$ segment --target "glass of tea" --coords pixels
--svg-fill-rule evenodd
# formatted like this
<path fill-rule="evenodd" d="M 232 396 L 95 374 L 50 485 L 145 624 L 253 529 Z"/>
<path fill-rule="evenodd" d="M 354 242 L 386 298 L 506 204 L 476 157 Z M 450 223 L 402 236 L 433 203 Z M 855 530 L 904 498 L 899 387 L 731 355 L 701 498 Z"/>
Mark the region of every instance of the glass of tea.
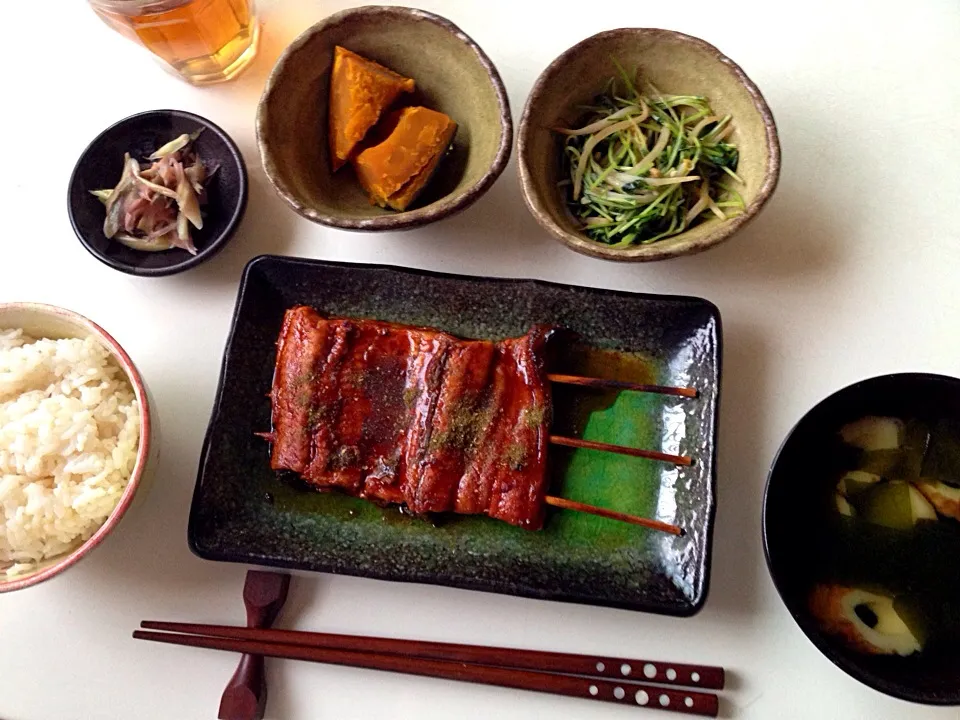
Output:
<path fill-rule="evenodd" d="M 200 85 L 226 81 L 238 75 L 256 55 L 259 31 L 253 0 L 88 0 L 95 12 L 109 25 L 125 36 L 144 46 L 189 82 Z"/>

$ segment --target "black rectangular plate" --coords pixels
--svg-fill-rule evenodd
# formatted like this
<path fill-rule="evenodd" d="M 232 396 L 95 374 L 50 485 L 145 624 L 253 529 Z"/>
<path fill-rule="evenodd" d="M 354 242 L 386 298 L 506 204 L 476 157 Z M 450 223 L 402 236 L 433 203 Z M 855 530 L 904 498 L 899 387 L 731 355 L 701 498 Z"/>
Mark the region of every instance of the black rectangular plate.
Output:
<path fill-rule="evenodd" d="M 345 574 L 390 580 L 421 582 L 546 599 L 580 602 L 683 616 L 695 614 L 706 600 L 715 505 L 715 471 L 721 349 L 720 313 L 711 303 L 697 298 L 644 295 L 526 280 L 487 279 L 396 268 L 263 256 L 252 260 L 244 271 L 214 407 L 203 448 L 188 529 L 190 547 L 202 558 Z M 696 460 L 690 468 L 586 450 L 551 449 L 552 493 L 628 512 L 637 512 L 681 525 L 686 534 L 676 537 L 580 513 L 551 509 L 543 531 L 526 531 L 486 517 L 447 516 L 434 523 L 339 494 L 314 493 L 277 476 L 269 467 L 268 445 L 253 434 L 268 430 L 275 343 L 285 309 L 306 303 L 329 315 L 369 318 L 438 328 L 466 338 L 499 338 L 524 334 L 533 323 L 555 324 L 573 331 L 600 358 L 617 358 L 616 367 L 641 372 L 647 381 L 698 388 L 696 400 L 634 393 L 605 396 L 599 404 L 593 391 L 555 387 L 555 423 L 563 423 L 562 411 L 585 419 L 576 429 L 591 438 L 691 455 Z M 585 353 L 561 350 L 557 370 L 573 372 L 598 371 L 596 364 L 583 366 Z M 592 414 L 575 410 L 589 401 Z"/>

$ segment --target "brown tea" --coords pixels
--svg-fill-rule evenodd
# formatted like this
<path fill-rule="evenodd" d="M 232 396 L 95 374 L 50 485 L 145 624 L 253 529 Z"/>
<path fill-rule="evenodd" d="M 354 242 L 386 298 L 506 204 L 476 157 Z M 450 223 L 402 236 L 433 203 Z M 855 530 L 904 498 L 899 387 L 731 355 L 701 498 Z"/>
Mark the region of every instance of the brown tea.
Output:
<path fill-rule="evenodd" d="M 230 79 L 239 73 L 255 55 L 259 30 L 254 13 L 252 0 L 90 0 L 92 7 L 105 22 L 125 36 L 143 45 L 192 83 L 199 84 L 217 82 Z"/>

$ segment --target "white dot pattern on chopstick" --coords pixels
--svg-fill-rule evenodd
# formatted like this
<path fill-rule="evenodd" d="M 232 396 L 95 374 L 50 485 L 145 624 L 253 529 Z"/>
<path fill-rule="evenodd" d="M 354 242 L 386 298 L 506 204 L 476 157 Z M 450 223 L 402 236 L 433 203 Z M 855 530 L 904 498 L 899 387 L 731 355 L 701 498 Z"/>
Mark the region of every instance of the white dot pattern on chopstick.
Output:
<path fill-rule="evenodd" d="M 631 665 L 625 663 L 621 665 L 621 671 L 622 675 L 626 677 L 630 675 L 632 671 Z"/>
<path fill-rule="evenodd" d="M 598 694 L 599 690 L 597 686 L 595 685 L 590 685 L 588 690 L 591 696 L 595 696 Z"/>
<path fill-rule="evenodd" d="M 685 706 L 689 708 L 693 707 L 694 703 L 693 699 L 690 697 L 685 697 L 684 702 Z"/>
<path fill-rule="evenodd" d="M 647 705 L 650 699 L 648 693 L 643 690 L 638 690 L 635 696 L 636 702 L 640 705 Z"/>
<path fill-rule="evenodd" d="M 621 687 L 617 686 L 614 690 L 614 695 L 616 699 L 620 700 L 624 699 L 625 695 L 625 690 Z"/>
<path fill-rule="evenodd" d="M 697 672 L 693 672 L 691 675 L 691 681 L 695 683 L 699 683 L 701 678 L 700 679 L 700 674 Z"/>
<path fill-rule="evenodd" d="M 670 681 L 676 680 L 677 676 L 677 673 L 675 669 L 671 668 L 669 668 L 666 672 L 666 676 Z"/>
<path fill-rule="evenodd" d="M 605 669 L 605 664 L 602 662 L 597 662 L 596 666 L 596 670 L 599 672 L 603 672 Z"/>
<path fill-rule="evenodd" d="M 665 694 L 661 694 L 659 697 L 659 702 L 662 707 L 667 707 L 670 703 L 670 697 Z"/>
<path fill-rule="evenodd" d="M 644 676 L 651 679 L 655 677 L 657 673 L 657 667 L 651 663 L 644 664 L 643 670 Z"/>

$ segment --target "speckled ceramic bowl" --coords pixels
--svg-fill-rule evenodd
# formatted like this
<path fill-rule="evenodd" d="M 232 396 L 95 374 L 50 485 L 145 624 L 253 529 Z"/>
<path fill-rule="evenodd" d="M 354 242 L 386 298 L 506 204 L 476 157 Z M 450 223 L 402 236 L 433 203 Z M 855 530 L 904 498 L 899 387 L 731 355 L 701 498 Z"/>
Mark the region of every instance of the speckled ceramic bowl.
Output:
<path fill-rule="evenodd" d="M 23 589 L 40 583 L 66 570 L 99 545 L 120 521 L 133 502 L 138 491 L 145 482 L 149 467 L 155 464 L 156 452 L 151 440 L 153 434 L 150 404 L 145 384 L 133 362 L 117 341 L 97 324 L 78 314 L 55 306 L 32 303 L 0 303 L 0 329 L 20 328 L 33 337 L 44 338 L 80 338 L 93 337 L 105 347 L 123 370 L 132 386 L 140 408 L 141 436 L 133 472 L 117 505 L 102 526 L 82 544 L 71 551 L 38 563 L 33 570 L 9 579 L 0 574 L 0 593 Z"/>
<path fill-rule="evenodd" d="M 280 196 L 300 215 L 317 223 L 350 230 L 367 231 L 401 230 L 421 226 L 467 208 L 487 190 L 505 168 L 512 147 L 513 130 L 508 99 L 502 81 L 492 62 L 470 37 L 444 18 L 421 10 L 399 7 L 368 6 L 339 12 L 306 30 L 282 53 L 267 83 L 257 111 L 256 130 L 264 170 Z M 459 124 L 452 149 L 413 208 L 399 213 L 373 206 L 348 166 L 333 175 L 326 147 L 329 79 L 335 45 L 341 45 L 415 80 L 418 87 L 411 101 L 444 112 Z"/>
<path fill-rule="evenodd" d="M 643 28 L 624 28 L 599 33 L 573 46 L 551 63 L 536 81 L 525 106 L 518 133 L 519 172 L 523 197 L 534 218 L 555 238 L 576 251 L 599 258 L 624 261 L 653 261 L 703 251 L 729 238 L 757 214 L 776 188 L 780 167 L 780 151 L 775 121 L 760 91 L 739 66 L 713 46 L 695 37 L 667 30 Z M 565 175 L 562 166 L 562 138 L 550 128 L 571 126 L 582 112 L 577 108 L 592 99 L 616 73 L 613 57 L 625 68 L 638 68 L 648 80 L 665 93 L 705 95 L 718 115 L 732 114 L 735 129 L 729 139 L 739 147 L 740 159 L 737 171 L 745 184 L 738 188 L 748 208 L 744 214 L 724 221 L 712 218 L 680 234 L 655 243 L 618 249 L 592 241 L 580 229 L 580 224 L 567 209 L 564 192 L 557 184 Z"/>

